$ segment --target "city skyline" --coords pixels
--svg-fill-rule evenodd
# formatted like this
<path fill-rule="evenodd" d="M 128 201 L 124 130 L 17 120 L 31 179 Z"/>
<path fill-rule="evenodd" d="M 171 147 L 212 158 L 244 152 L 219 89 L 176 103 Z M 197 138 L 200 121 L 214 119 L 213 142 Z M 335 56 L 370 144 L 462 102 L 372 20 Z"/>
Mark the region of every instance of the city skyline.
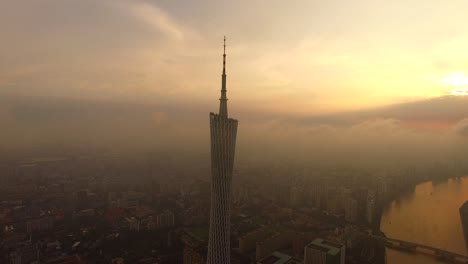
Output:
<path fill-rule="evenodd" d="M 269 0 L 211 0 L 193 1 L 171 0 L 28 0 L 20 1 L 0 1 L 0 172 L 0 263 L 19 264 L 41 263 L 100 264 L 397 264 L 468 263 L 468 57 L 467 0 L 399 0 L 299 0 L 295 1 Z"/>
<path fill-rule="evenodd" d="M 0 49 L 0 121 L 6 128 L 0 140 L 0 148 L 8 151 L 29 150 L 43 146 L 59 149 L 100 148 L 124 151 L 170 150 L 208 153 L 208 132 L 203 125 L 204 113 L 212 111 L 214 104 L 205 94 L 218 92 L 218 83 L 212 81 L 212 74 L 217 68 L 214 43 L 226 33 L 234 40 L 230 48 L 231 60 L 230 85 L 236 92 L 230 97 L 238 103 L 232 113 L 243 123 L 238 132 L 238 152 L 251 154 L 238 157 L 265 157 L 258 150 L 265 147 L 269 156 L 281 153 L 301 159 L 307 157 L 324 162 L 336 157 L 340 161 L 360 155 L 368 155 L 367 159 L 390 162 L 432 160 L 445 156 L 461 156 L 466 148 L 468 132 L 468 97 L 454 95 L 466 87 L 466 59 L 463 51 L 468 33 L 464 27 L 466 2 L 414 1 L 377 2 L 360 0 L 352 4 L 336 1 L 302 1 L 292 4 L 282 1 L 274 1 L 268 5 L 243 1 L 234 3 L 205 1 L 196 5 L 173 1 L 137 0 L 60 2 L 45 0 L 39 4 L 32 1 L 3 1 L 0 5 L 0 24 L 4 41 Z M 249 19 L 239 21 L 242 15 Z M 415 12 L 420 7 L 424 12 Z"/>

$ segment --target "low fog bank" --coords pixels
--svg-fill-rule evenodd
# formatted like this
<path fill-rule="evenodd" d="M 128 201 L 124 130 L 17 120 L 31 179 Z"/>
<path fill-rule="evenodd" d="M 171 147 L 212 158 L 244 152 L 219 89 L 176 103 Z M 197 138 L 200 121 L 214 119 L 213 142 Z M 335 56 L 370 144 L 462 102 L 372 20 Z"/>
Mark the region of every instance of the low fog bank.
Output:
<path fill-rule="evenodd" d="M 334 166 L 338 165 L 371 167 L 403 165 L 417 165 L 439 161 L 464 161 L 467 153 L 468 121 L 468 99 L 448 97 L 364 111 L 316 116 L 297 116 L 251 112 L 246 109 L 238 109 L 230 105 L 230 114 L 239 120 L 239 125 L 236 154 L 238 162 L 277 162 L 302 164 L 310 166 Z M 59 153 L 98 153 L 102 152 L 155 153 L 168 156 L 200 159 L 209 155 L 209 126 L 208 115 L 210 111 L 216 111 L 218 105 L 175 107 L 170 105 L 95 101 L 55 98 L 25 97 L 4 97 L 0 103 L 0 120 L 2 127 L 0 146 L 3 154 L 53 155 Z"/>

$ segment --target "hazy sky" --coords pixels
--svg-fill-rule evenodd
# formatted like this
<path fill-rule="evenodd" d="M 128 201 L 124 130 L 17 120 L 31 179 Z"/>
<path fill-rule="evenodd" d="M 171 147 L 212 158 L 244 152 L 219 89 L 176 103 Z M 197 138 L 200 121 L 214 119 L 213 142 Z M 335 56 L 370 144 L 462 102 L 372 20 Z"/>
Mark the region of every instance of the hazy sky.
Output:
<path fill-rule="evenodd" d="M 311 138 L 311 149 L 317 147 L 314 142 L 337 142 L 354 147 L 373 143 L 367 132 L 372 131 L 375 142 L 397 139 L 399 145 L 420 141 L 442 142 L 433 146 L 434 151 L 459 136 L 468 136 L 468 100 L 445 97 L 465 92 L 468 87 L 468 15 L 468 1 L 464 0 L 354 0 L 350 1 L 324 0 L 179 1 L 172 0 L 0 0 L 0 100 L 0 121 L 9 125 L 0 141 L 10 142 L 9 136 L 23 142 L 42 137 L 57 140 L 73 131 L 77 139 L 83 136 L 108 135 L 111 130 L 117 138 L 131 140 L 129 136 L 140 133 L 138 139 L 152 138 L 163 129 L 170 137 L 179 138 L 189 135 L 207 141 L 207 113 L 217 109 L 221 79 L 223 34 L 227 36 L 227 62 L 229 110 L 241 120 L 239 133 L 241 142 L 257 142 L 259 137 L 290 144 L 292 140 L 303 147 L 305 138 Z M 324 140 L 318 134 L 329 137 Z"/>
<path fill-rule="evenodd" d="M 228 39 L 228 95 L 239 106 L 267 111 L 310 113 L 362 108 L 443 95 L 468 84 L 464 72 L 468 70 L 468 18 L 466 14 L 468 2 L 464 0 L 410 0 L 303 1 L 261 0 L 248 1 L 100 0 L 28 0 L 10 1 L 2 0 L 0 4 L 0 30 L 2 37 L 0 48 L 0 85 L 2 92 L 26 95 L 44 95 L 87 98 L 138 99 L 173 101 L 177 103 L 205 103 L 217 97 L 220 83 L 222 42 L 224 33 Z"/>

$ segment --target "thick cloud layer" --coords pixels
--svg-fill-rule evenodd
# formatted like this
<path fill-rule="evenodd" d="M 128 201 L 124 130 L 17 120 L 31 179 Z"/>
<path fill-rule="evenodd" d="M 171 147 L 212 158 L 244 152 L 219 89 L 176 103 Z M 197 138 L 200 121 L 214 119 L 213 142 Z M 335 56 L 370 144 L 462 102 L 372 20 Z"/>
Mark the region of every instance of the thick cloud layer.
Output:
<path fill-rule="evenodd" d="M 270 160 L 274 159 L 291 160 L 298 162 L 324 164 L 351 164 L 363 166 L 402 163 L 407 164 L 459 158 L 467 147 L 468 125 L 466 118 L 459 118 L 460 114 L 467 110 L 468 104 L 460 111 L 450 112 L 454 101 L 450 98 L 438 98 L 436 102 L 441 111 L 441 100 L 446 100 L 447 108 L 444 115 L 438 114 L 432 115 L 431 101 L 426 101 L 426 114 L 419 119 L 415 118 L 412 110 L 405 114 L 405 109 L 412 109 L 411 104 L 397 105 L 389 108 L 307 118 L 287 115 L 277 115 L 238 109 L 234 104 L 230 109 L 232 116 L 240 120 L 238 136 L 238 160 Z M 215 101 L 211 106 L 202 105 L 197 108 L 176 106 L 168 104 L 146 104 L 126 102 L 117 102 L 35 97 L 9 97 L 1 102 L 0 118 L 4 129 L 0 141 L 4 149 L 23 149 L 56 146 L 71 150 L 82 150 L 100 148 L 122 151 L 153 151 L 165 153 L 180 153 L 207 154 L 209 150 L 209 133 L 208 112 L 218 109 Z M 427 128 L 415 125 L 421 122 L 430 122 L 443 124 L 440 129 Z M 419 107 L 422 102 L 415 102 L 415 107 Z M 460 108 L 466 100 L 460 100 Z"/>

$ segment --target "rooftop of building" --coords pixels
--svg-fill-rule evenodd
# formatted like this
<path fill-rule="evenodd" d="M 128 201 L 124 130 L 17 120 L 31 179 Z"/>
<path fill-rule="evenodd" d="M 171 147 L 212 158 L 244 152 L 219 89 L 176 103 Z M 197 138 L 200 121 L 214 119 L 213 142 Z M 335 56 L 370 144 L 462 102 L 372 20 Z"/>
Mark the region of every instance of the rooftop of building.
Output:
<path fill-rule="evenodd" d="M 196 227 L 192 228 L 187 228 L 186 230 L 189 235 L 200 241 L 208 241 L 209 229 L 208 227 Z"/>
<path fill-rule="evenodd" d="M 301 262 L 297 259 L 296 259 L 289 255 L 276 251 L 269 256 L 263 259 L 258 262 L 260 264 L 288 264 L 299 263 Z"/>
<path fill-rule="evenodd" d="M 312 248 L 316 250 L 320 250 L 321 251 L 331 255 L 335 255 L 339 254 L 341 249 L 342 245 L 325 240 L 320 238 L 316 238 L 310 243 L 305 247 L 308 248 Z"/>

